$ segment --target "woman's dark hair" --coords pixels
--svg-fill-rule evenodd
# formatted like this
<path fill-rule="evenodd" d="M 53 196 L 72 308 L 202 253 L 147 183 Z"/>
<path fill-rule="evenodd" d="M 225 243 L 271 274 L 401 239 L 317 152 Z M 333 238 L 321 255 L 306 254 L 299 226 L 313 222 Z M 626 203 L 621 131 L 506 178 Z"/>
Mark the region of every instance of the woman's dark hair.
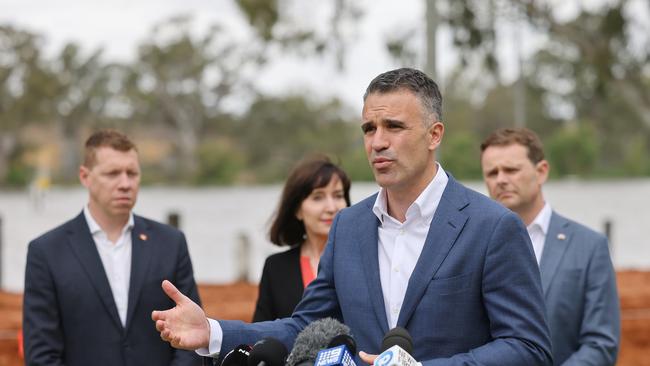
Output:
<path fill-rule="evenodd" d="M 306 232 L 303 222 L 297 219 L 296 214 L 302 203 L 311 193 L 315 189 L 327 186 L 334 175 L 338 176 L 343 186 L 344 196 L 347 206 L 351 205 L 349 194 L 351 182 L 344 171 L 326 156 L 318 155 L 301 160 L 291 171 L 283 189 L 282 196 L 272 222 L 269 234 L 271 243 L 280 246 L 301 244 L 304 240 L 303 238 Z"/>

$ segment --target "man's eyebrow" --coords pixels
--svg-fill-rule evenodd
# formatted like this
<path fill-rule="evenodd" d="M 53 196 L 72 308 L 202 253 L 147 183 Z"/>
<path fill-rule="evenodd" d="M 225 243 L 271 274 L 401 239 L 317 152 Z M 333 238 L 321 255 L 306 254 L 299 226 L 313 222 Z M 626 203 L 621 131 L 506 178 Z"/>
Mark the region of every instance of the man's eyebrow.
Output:
<path fill-rule="evenodd" d="M 403 121 L 398 119 L 390 118 L 386 118 L 382 120 L 382 123 L 388 123 L 395 124 L 403 125 L 407 124 Z"/>

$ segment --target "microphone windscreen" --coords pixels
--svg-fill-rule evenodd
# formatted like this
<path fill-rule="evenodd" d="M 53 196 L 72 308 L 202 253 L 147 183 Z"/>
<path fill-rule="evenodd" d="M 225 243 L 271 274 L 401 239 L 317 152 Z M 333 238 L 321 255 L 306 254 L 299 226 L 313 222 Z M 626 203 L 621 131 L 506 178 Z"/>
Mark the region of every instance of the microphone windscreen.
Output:
<path fill-rule="evenodd" d="M 250 352 L 247 362 L 247 366 L 259 366 L 262 362 L 267 366 L 284 366 L 288 351 L 287 350 L 283 343 L 276 339 L 271 337 L 266 337 L 254 344 Z"/>
<path fill-rule="evenodd" d="M 324 318 L 315 321 L 307 325 L 297 336 L 292 350 L 288 357 L 286 362 L 287 366 L 295 366 L 305 362 L 309 362 L 313 365 L 319 350 L 326 348 L 329 342 L 336 336 L 342 334 L 350 334 L 350 328 L 333 318 Z"/>
<path fill-rule="evenodd" d="M 232 350 L 224 357 L 222 361 L 221 366 L 247 366 L 247 362 L 252 348 L 250 345 L 240 344 Z"/>
<path fill-rule="evenodd" d="M 386 333 L 382 341 L 381 348 L 381 352 L 383 352 L 395 345 L 400 347 L 409 354 L 412 354 L 413 348 L 413 343 L 412 338 L 407 330 L 401 327 L 395 327 Z"/>
<path fill-rule="evenodd" d="M 347 349 L 352 355 L 356 354 L 356 343 L 354 339 L 348 334 L 339 334 L 331 339 L 326 348 L 333 348 L 340 345 L 346 345 Z"/>

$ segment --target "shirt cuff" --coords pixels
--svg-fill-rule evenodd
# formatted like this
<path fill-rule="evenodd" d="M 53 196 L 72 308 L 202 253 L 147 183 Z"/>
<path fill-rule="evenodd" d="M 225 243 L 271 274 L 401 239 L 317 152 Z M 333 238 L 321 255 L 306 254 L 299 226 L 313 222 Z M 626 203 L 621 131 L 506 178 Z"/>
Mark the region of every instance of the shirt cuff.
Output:
<path fill-rule="evenodd" d="M 219 355 L 222 343 L 223 337 L 223 332 L 218 321 L 208 318 L 208 322 L 210 327 L 210 331 L 209 344 L 207 348 L 200 348 L 195 351 L 199 356 L 217 358 Z"/>

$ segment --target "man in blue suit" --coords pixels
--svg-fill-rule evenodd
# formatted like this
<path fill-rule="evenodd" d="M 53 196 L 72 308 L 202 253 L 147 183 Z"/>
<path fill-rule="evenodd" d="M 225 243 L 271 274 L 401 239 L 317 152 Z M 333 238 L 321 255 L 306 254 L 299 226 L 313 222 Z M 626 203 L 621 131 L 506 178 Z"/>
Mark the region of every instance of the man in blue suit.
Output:
<path fill-rule="evenodd" d="M 413 356 L 427 366 L 442 365 L 551 365 L 550 341 L 545 321 L 541 285 L 529 239 L 521 222 L 516 215 L 485 197 L 464 187 L 447 174 L 436 161 L 436 153 L 443 137 L 444 127 L 441 122 L 442 98 L 436 84 L 422 72 L 412 69 L 397 69 L 379 75 L 370 83 L 365 94 L 361 125 L 366 152 L 377 182 L 381 188 L 378 193 L 339 213 L 331 227 L 328 244 L 321 258 L 317 277 L 307 288 L 301 301 L 290 318 L 252 324 L 233 321 L 207 321 L 201 309 L 166 281 L 162 286 L 177 305 L 174 309 L 153 312 L 152 317 L 162 337 L 176 347 L 223 355 L 238 344 L 250 344 L 263 337 L 275 337 L 291 348 L 298 333 L 310 322 L 325 317 L 337 318 L 349 326 L 357 343 L 362 361 L 373 364 L 384 333 L 396 326 L 406 327 L 414 339 Z"/>
<path fill-rule="evenodd" d="M 485 181 L 490 194 L 495 199 L 518 214 L 527 226 L 540 270 L 552 343 L 555 365 L 615 365 L 620 337 L 620 317 L 615 274 L 610 258 L 607 238 L 586 227 L 557 214 L 543 198 L 542 187 L 548 176 L 549 164 L 545 159 L 542 144 L 537 135 L 528 129 L 501 129 L 492 133 L 481 145 L 481 162 Z"/>
<path fill-rule="evenodd" d="M 174 349 L 161 339 L 149 320 L 152 309 L 174 305 L 161 290 L 159 284 L 162 279 L 172 279 L 193 301 L 200 302 L 184 235 L 176 229 L 132 214 L 132 209 L 136 201 L 140 179 L 140 170 L 136 147 L 126 136 L 116 131 L 107 130 L 95 133 L 86 141 L 84 162 L 80 169 L 79 178 L 89 193 L 89 201 L 80 215 L 36 239 L 30 243 L 27 256 L 23 312 L 23 324 L 26 365 L 130 366 L 147 365 L 163 366 L 200 365 L 200 359 L 195 353 Z"/>

